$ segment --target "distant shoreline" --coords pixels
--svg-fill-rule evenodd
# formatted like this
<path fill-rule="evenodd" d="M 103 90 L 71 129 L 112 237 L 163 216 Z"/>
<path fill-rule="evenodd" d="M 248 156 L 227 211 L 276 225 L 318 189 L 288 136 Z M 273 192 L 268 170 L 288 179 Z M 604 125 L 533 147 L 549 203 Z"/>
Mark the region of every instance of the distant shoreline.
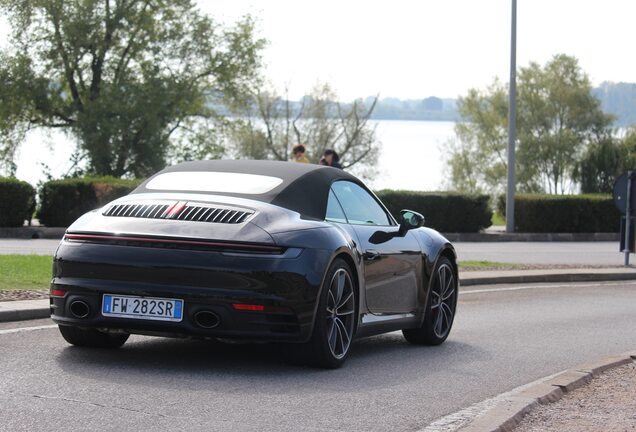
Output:
<path fill-rule="evenodd" d="M 376 116 L 372 115 L 369 120 L 396 121 L 416 121 L 439 122 L 450 122 L 455 123 L 461 120 L 457 113 L 452 115 L 436 117 L 424 117 L 412 116 L 414 117 L 406 116 Z"/>

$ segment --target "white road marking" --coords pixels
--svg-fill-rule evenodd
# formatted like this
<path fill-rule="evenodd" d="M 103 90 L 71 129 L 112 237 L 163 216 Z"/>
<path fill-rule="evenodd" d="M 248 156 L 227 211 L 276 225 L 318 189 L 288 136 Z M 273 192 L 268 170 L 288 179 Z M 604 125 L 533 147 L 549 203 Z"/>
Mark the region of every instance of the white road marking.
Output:
<path fill-rule="evenodd" d="M 615 286 L 636 285 L 636 281 L 620 281 L 608 283 L 609 282 L 590 283 L 580 284 L 570 283 L 546 285 L 526 285 L 510 287 L 494 288 L 459 291 L 460 295 L 484 293 L 514 291 L 538 289 L 573 288 L 595 287 L 606 286 Z"/>
<path fill-rule="evenodd" d="M 55 328 L 58 326 L 56 325 L 44 325 L 42 326 L 24 327 L 20 328 L 4 329 L 0 330 L 0 335 L 3 334 L 8 334 L 21 332 L 26 331 L 32 331 L 48 329 Z"/>

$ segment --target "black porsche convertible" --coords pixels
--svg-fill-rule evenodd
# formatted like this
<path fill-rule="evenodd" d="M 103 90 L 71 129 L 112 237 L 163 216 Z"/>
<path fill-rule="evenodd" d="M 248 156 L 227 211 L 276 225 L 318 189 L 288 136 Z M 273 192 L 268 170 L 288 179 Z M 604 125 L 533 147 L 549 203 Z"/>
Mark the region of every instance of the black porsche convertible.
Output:
<path fill-rule="evenodd" d="M 377 197 L 357 178 L 336 168 L 308 164 L 267 161 L 195 161 L 172 166 L 149 178 L 130 194 L 86 214 L 69 227 L 55 254 L 50 299 L 52 316 L 65 340 L 74 345 L 106 348 L 123 346 L 130 334 L 280 342 L 298 358 L 322 367 L 338 367 L 347 359 L 353 339 L 398 330 L 413 344 L 438 345 L 447 339 L 455 316 L 458 293 L 458 274 L 455 251 L 450 242 L 434 230 L 422 227 L 425 218 L 414 211 L 402 210 L 397 222 Z"/>

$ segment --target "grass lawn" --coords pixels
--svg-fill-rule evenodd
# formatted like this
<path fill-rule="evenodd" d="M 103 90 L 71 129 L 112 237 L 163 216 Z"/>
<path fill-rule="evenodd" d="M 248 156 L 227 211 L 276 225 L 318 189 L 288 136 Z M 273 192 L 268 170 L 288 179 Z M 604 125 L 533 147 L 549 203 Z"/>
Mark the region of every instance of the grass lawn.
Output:
<path fill-rule="evenodd" d="M 52 256 L 30 255 L 0 255 L 0 290 L 27 289 L 48 289 L 50 284 L 52 265 Z"/>
<path fill-rule="evenodd" d="M 493 226 L 504 226 L 506 225 L 506 221 L 504 217 L 500 214 L 497 212 L 493 212 L 493 214 L 491 220 Z"/>
<path fill-rule="evenodd" d="M 512 270 L 523 267 L 522 265 L 513 263 L 498 262 L 486 261 L 472 261 L 459 261 L 458 265 L 460 269 L 488 270 L 493 269 L 503 270 L 508 269 Z"/>

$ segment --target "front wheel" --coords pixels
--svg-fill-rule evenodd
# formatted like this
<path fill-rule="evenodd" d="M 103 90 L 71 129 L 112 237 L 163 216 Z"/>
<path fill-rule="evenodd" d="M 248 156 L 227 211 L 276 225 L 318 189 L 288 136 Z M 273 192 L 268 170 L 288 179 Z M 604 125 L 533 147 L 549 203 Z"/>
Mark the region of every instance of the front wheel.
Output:
<path fill-rule="evenodd" d="M 357 316 L 357 297 L 350 267 L 343 259 L 336 259 L 330 266 L 325 279 L 325 285 L 321 291 L 312 336 L 308 343 L 293 347 L 295 360 L 300 360 L 304 363 L 325 368 L 338 368 L 344 363 L 349 353 L 354 334 Z"/>
<path fill-rule="evenodd" d="M 110 334 L 94 329 L 88 329 L 70 326 L 59 325 L 59 330 L 65 340 L 72 345 L 83 347 L 106 348 L 116 348 L 120 347 L 126 342 L 130 335 L 128 334 Z"/>
<path fill-rule="evenodd" d="M 410 329 L 403 330 L 403 335 L 408 342 L 421 345 L 438 345 L 442 343 L 447 339 L 452 327 L 456 310 L 458 294 L 458 287 L 457 276 L 452 264 L 449 259 L 445 257 L 441 257 L 433 273 L 433 278 L 425 312 L 424 322 L 420 328 Z"/>

